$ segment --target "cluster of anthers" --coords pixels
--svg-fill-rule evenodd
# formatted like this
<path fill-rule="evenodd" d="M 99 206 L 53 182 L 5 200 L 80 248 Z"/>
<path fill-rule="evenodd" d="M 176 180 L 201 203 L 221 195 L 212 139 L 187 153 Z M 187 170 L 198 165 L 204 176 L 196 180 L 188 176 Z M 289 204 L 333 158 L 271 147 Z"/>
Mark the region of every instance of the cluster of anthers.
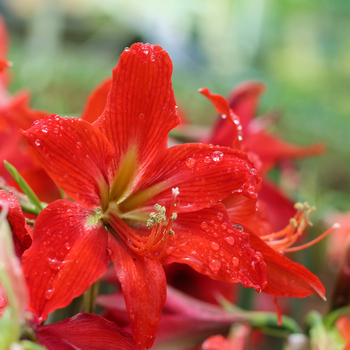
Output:
<path fill-rule="evenodd" d="M 166 248 L 169 235 L 174 235 L 175 233 L 172 229 L 173 220 L 177 219 L 177 214 L 173 211 L 176 206 L 176 197 L 178 196 L 179 192 L 178 188 L 172 188 L 172 199 L 169 210 L 168 219 L 166 215 L 166 208 L 158 204 L 153 205 L 156 212 L 150 212 L 150 217 L 146 225 L 151 231 L 149 235 L 144 237 L 137 235 L 137 237 L 129 238 L 130 242 L 129 247 L 136 253 L 144 256 L 148 254 L 150 258 L 159 259 L 163 256 Z"/>
<path fill-rule="evenodd" d="M 315 244 L 321 240 L 336 229 L 339 228 L 339 224 L 335 224 L 329 229 L 319 236 L 313 240 L 307 243 L 300 246 L 290 248 L 298 239 L 304 232 L 307 226 L 312 226 L 312 224 L 309 220 L 310 213 L 317 209 L 314 206 L 310 207 L 307 202 L 302 203 L 298 202 L 294 206 L 297 211 L 294 217 L 290 219 L 289 224 L 283 229 L 275 233 L 259 237 L 268 244 L 272 248 L 282 254 L 288 252 L 295 252 L 309 247 Z"/>

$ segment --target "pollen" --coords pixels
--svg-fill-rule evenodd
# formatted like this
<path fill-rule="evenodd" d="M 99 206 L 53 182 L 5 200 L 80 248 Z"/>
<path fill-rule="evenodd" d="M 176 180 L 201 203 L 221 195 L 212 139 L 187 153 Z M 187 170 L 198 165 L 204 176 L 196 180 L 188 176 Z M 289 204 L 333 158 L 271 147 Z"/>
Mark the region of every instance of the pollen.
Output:
<path fill-rule="evenodd" d="M 147 222 L 147 225 L 146 223 L 147 228 L 151 228 L 156 224 L 160 224 L 164 221 L 166 221 L 166 217 L 165 212 L 166 214 L 166 209 L 165 207 L 155 203 L 154 208 L 157 212 L 154 212 L 150 213 L 150 218 Z"/>

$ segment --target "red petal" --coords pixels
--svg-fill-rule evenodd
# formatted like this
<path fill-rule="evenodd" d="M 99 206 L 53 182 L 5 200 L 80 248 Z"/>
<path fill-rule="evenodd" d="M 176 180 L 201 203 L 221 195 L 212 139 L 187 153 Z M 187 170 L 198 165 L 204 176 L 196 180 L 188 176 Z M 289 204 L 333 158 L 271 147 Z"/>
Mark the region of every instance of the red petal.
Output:
<path fill-rule="evenodd" d="M 30 92 L 26 90 L 22 90 L 11 97 L 11 99 L 6 108 L 5 112 L 2 117 L 7 119 L 10 123 L 14 123 L 18 129 L 25 129 L 30 128 L 33 122 L 41 119 L 45 117 L 48 113 L 44 111 L 31 109 L 30 106 Z"/>
<path fill-rule="evenodd" d="M 288 224 L 290 219 L 295 215 L 294 203 L 283 194 L 280 189 L 271 182 L 264 178 L 262 182 L 260 191 L 259 192 L 259 200 L 263 201 L 266 205 L 265 209 L 270 221 L 273 223 L 274 227 L 273 231 L 277 232 L 282 229 Z"/>
<path fill-rule="evenodd" d="M 16 197 L 10 193 L 4 190 L 0 190 L 0 208 L 2 208 L 5 204 L 8 208 L 8 218 L 14 233 L 17 237 L 23 249 L 24 250 L 30 247 L 31 243 L 31 236 L 32 232 L 31 228 L 27 225 L 21 208 Z"/>
<path fill-rule="evenodd" d="M 79 314 L 70 319 L 65 320 L 54 324 L 38 326 L 36 334 L 41 344 L 45 346 L 50 350 L 70 350 L 74 349 L 85 350 L 137 350 L 136 346 L 130 334 L 125 331 L 113 323 L 97 315 L 84 313 L 86 314 Z"/>
<path fill-rule="evenodd" d="M 112 86 L 105 110 L 101 116 L 95 123 L 107 137 L 113 145 L 119 162 L 129 149 L 136 147 L 138 153 L 139 169 L 145 167 L 167 148 L 167 137 L 170 130 L 181 122 L 175 107 L 176 103 L 171 85 L 172 63 L 167 53 L 159 46 L 138 43 L 133 45 L 122 53 L 117 67 L 113 71 L 113 77 Z"/>
<path fill-rule="evenodd" d="M 87 217 L 95 212 L 88 210 L 76 203 L 63 200 L 58 200 L 47 207 L 41 212 L 36 220 L 32 245 L 23 255 L 22 263 L 28 286 L 31 300 L 29 309 L 35 313 L 42 322 L 50 312 L 68 305 L 73 299 L 81 294 L 106 271 L 110 262 L 107 252 L 107 234 L 102 223 L 88 224 Z"/>
<path fill-rule="evenodd" d="M 256 81 L 248 81 L 250 82 L 245 82 L 237 86 L 230 94 L 228 101 L 230 107 L 233 111 L 239 117 L 244 131 L 248 131 L 248 125 L 255 115 L 258 105 L 260 97 L 265 91 L 266 87 L 263 83 Z"/>
<path fill-rule="evenodd" d="M 258 290 L 262 289 L 266 282 L 266 266 L 260 253 L 256 253 L 250 248 L 249 241 L 249 235 L 231 224 L 225 208 L 222 204 L 218 204 L 209 209 L 204 209 L 194 213 L 179 214 L 173 224 L 173 228 L 175 235 L 169 237 L 166 251 L 166 255 L 161 259 L 164 264 L 169 264 L 175 262 L 187 264 L 199 272 L 207 275 L 214 279 L 217 279 L 229 282 L 240 282 L 246 287 L 252 287 Z"/>
<path fill-rule="evenodd" d="M 256 204 L 257 200 L 256 196 L 248 197 L 240 193 L 235 193 L 226 197 L 222 200 L 222 204 L 224 204 L 226 208 L 231 222 L 249 226 L 249 224 L 254 216 L 256 215 Z M 291 217 L 294 215 L 294 210 L 293 213 Z"/>
<path fill-rule="evenodd" d="M 317 276 L 316 276 L 303 266 L 288 259 L 271 248 L 257 236 L 251 233 L 250 237 L 251 247 L 255 250 L 261 252 L 267 265 L 267 284 L 263 291 L 265 293 L 283 297 L 296 297 L 301 298 L 315 293 L 324 299 L 325 291 L 324 287 Z"/>
<path fill-rule="evenodd" d="M 177 198 L 176 205 L 176 212 L 195 211 L 212 205 L 230 193 L 238 189 L 246 182 L 249 177 L 253 176 L 253 166 L 247 158 L 246 154 L 240 151 L 231 149 L 224 147 L 214 147 L 209 145 L 199 144 L 187 144 L 171 147 L 158 162 L 152 165 L 144 177 L 145 183 L 140 187 L 139 192 L 129 199 L 131 203 L 142 204 L 137 202 L 146 196 L 152 197 L 152 203 L 157 202 L 165 205 L 164 201 L 170 201 L 172 197 L 172 188 L 178 187 L 180 193 Z M 125 206 L 131 205 L 126 202 Z"/>
<path fill-rule="evenodd" d="M 100 205 L 101 200 L 104 196 L 108 188 L 107 181 L 107 167 L 113 153 L 110 145 L 107 139 L 99 131 L 86 121 L 73 118 L 65 119 L 52 115 L 36 123 L 27 131 L 22 131 L 22 134 L 30 148 L 34 153 L 46 171 L 56 183 L 61 188 L 72 198 L 76 201 L 89 207 L 95 207 Z"/>
<path fill-rule="evenodd" d="M 251 133 L 245 137 L 245 147 L 258 155 L 262 162 L 263 168 L 262 172 L 265 172 L 282 160 L 293 158 L 305 157 L 307 156 L 320 154 L 325 151 L 325 147 L 320 144 L 315 144 L 308 146 L 298 146 L 287 143 L 275 136 L 269 134 L 264 131 L 259 131 L 255 133 Z"/>
<path fill-rule="evenodd" d="M 109 238 L 108 245 L 112 252 L 111 257 L 115 267 L 117 275 L 121 283 L 122 288 L 130 321 L 132 326 L 132 333 L 135 341 L 139 349 L 150 349 L 155 339 L 155 334 L 158 330 L 161 313 L 163 307 L 166 299 L 166 283 L 164 271 L 160 263 L 134 254 L 119 241 L 109 233 Z"/>
<path fill-rule="evenodd" d="M 227 100 L 222 96 L 220 95 L 211 93 L 208 88 L 203 88 L 199 89 L 199 92 L 205 96 L 211 101 L 218 113 L 228 116 L 230 115 L 230 107 Z"/>
<path fill-rule="evenodd" d="M 87 100 L 86 106 L 80 118 L 92 123 L 102 114 L 106 105 L 107 97 L 109 92 L 111 88 L 112 80 L 111 78 L 107 78 L 101 83 L 97 87 L 89 96 Z"/>

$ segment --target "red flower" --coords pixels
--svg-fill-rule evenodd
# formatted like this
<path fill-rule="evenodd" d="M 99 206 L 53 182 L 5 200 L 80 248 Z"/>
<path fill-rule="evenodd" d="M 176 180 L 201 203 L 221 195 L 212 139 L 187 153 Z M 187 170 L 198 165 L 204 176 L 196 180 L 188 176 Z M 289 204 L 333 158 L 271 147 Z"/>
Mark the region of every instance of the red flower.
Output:
<path fill-rule="evenodd" d="M 295 243 L 298 238 L 303 232 L 308 223 L 309 207 L 299 204 L 297 213 L 287 226 L 278 232 L 274 232 L 274 226 L 266 215 L 270 202 L 265 203 L 261 202 L 257 205 L 257 196 L 255 192 L 256 185 L 252 181 L 249 186 L 239 190 L 223 199 L 222 202 L 227 208 L 230 220 L 234 223 L 241 225 L 244 230 L 250 234 L 250 241 L 253 249 L 262 253 L 267 264 L 267 284 L 263 292 L 276 296 L 291 297 L 304 297 L 315 293 L 324 298 L 325 290 L 320 280 L 305 267 L 290 260 L 283 256 L 283 252 L 292 251 L 289 247 Z M 248 125 L 256 107 L 258 97 L 263 90 L 263 86 L 259 84 L 248 84 L 234 93 L 230 104 L 243 116 L 242 122 L 230 107 L 229 103 L 221 96 L 210 93 L 208 89 L 200 90 L 214 105 L 217 111 L 226 116 L 218 122 L 217 133 L 212 137 L 212 141 L 221 144 L 227 144 L 231 139 L 231 145 L 239 149 L 245 146 L 251 150 L 250 157 L 255 158 L 255 151 L 260 157 L 265 154 L 266 158 L 262 157 L 262 165 L 266 160 L 265 171 L 280 158 L 305 155 L 322 150 L 320 146 L 305 148 L 283 145 L 282 141 L 263 143 L 268 139 L 273 140 L 274 138 L 263 131 L 249 133 Z M 289 201 L 275 190 L 271 192 L 271 185 L 269 190 L 265 188 L 265 198 L 272 194 L 273 204 L 279 204 L 279 207 L 275 206 L 275 212 L 282 210 L 282 215 L 286 214 L 282 207 L 289 207 Z M 248 131 L 248 140 L 246 143 L 243 133 L 244 129 Z M 326 233 L 333 231 L 333 228 Z"/>
<path fill-rule="evenodd" d="M 231 282 L 240 282 L 245 286 L 260 290 L 265 285 L 265 265 L 260 254 L 250 249 L 248 235 L 234 227 L 224 227 L 222 223 L 229 220 L 224 206 L 217 202 L 233 191 L 239 189 L 253 174 L 252 165 L 242 151 L 200 144 L 188 144 L 167 148 L 167 133 L 179 123 L 171 82 L 172 64 L 166 52 L 158 46 L 136 44 L 124 51 L 113 73 L 112 85 L 104 112 L 93 125 L 81 119 L 65 119 L 52 115 L 36 123 L 27 131 L 22 133 L 29 146 L 51 177 L 76 203 L 63 200 L 56 201 L 43 210 L 36 221 L 32 245 L 23 256 L 23 266 L 31 294 L 31 308 L 42 321 L 53 310 L 68 305 L 72 299 L 83 292 L 106 271 L 111 257 L 121 284 L 133 330 L 133 336 L 140 348 L 151 348 L 166 296 L 166 284 L 162 265 L 175 262 L 188 264 L 196 270 L 213 278 Z"/>

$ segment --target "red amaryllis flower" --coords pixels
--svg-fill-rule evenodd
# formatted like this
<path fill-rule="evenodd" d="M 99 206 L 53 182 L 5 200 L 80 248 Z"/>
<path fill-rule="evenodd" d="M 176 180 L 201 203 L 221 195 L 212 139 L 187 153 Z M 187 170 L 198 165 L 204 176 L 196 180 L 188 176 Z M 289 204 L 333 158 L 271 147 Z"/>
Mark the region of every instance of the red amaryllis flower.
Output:
<path fill-rule="evenodd" d="M 298 204 L 296 213 L 287 226 L 278 232 L 274 232 L 274 226 L 266 215 L 264 203 L 257 204 L 257 196 L 255 192 L 256 184 L 250 182 L 248 187 L 239 190 L 223 199 L 222 203 L 226 206 L 231 222 L 241 225 L 244 230 L 250 234 L 250 240 L 252 248 L 262 253 L 267 264 L 267 284 L 263 292 L 276 296 L 291 297 L 304 297 L 315 293 L 324 298 L 325 290 L 319 279 L 303 266 L 294 262 L 283 256 L 283 252 L 294 251 L 291 247 L 304 231 L 308 223 L 308 216 L 312 209 L 306 205 Z M 226 100 L 222 96 L 210 93 L 208 89 L 200 90 L 214 105 L 217 111 L 224 115 L 231 132 L 231 143 L 238 148 L 244 147 L 244 140 L 240 120 L 235 114 Z M 255 86 L 246 97 L 246 105 L 244 109 L 241 105 L 241 110 L 250 111 L 255 110 L 256 98 L 262 91 L 262 87 Z M 321 238 L 335 229 L 332 228 L 319 237 Z M 249 153 L 250 157 L 254 157 L 254 153 Z"/>
<path fill-rule="evenodd" d="M 229 221 L 225 207 L 217 201 L 239 188 L 255 173 L 245 153 L 227 148 L 198 144 L 188 144 L 167 148 L 167 133 L 179 123 L 171 82 L 172 64 L 166 52 L 158 46 L 135 44 L 124 51 L 113 73 L 112 85 L 104 112 L 93 125 L 81 119 L 65 119 L 52 115 L 36 123 L 27 131 L 22 133 L 29 146 L 51 177 L 76 203 L 63 200 L 56 201 L 42 211 L 35 224 L 32 247 L 23 254 L 23 266 L 31 294 L 30 308 L 42 321 L 53 310 L 67 305 L 75 297 L 83 292 L 106 271 L 111 258 L 121 284 L 133 330 L 133 336 L 140 348 L 149 348 L 152 344 L 166 296 L 166 284 L 162 265 L 175 262 L 188 264 L 196 270 L 213 278 L 231 282 L 241 282 L 245 287 L 263 288 L 265 283 L 265 265 L 261 256 L 249 248 L 249 235 L 234 228 L 221 227 L 222 221 Z"/>
<path fill-rule="evenodd" d="M 200 89 L 200 92 L 204 95 L 215 105 L 216 109 L 220 114 L 210 137 L 205 140 L 206 143 L 237 148 L 247 152 L 264 180 L 260 185 L 259 194 L 259 199 L 267 203 L 264 209 L 273 225 L 275 230 L 280 230 L 286 225 L 290 217 L 294 215 L 293 203 L 269 180 L 264 176 L 270 169 L 279 164 L 284 164 L 292 159 L 302 157 L 319 154 L 324 151 L 324 146 L 320 144 L 316 144 L 307 146 L 299 146 L 287 143 L 276 136 L 267 131 L 268 126 L 275 121 L 274 115 L 269 115 L 254 119 L 261 94 L 265 91 L 264 83 L 252 81 L 243 83 L 235 88 L 230 95 L 227 102 L 222 96 L 210 93 L 208 89 Z M 229 109 L 239 118 L 232 118 L 229 113 Z"/>

